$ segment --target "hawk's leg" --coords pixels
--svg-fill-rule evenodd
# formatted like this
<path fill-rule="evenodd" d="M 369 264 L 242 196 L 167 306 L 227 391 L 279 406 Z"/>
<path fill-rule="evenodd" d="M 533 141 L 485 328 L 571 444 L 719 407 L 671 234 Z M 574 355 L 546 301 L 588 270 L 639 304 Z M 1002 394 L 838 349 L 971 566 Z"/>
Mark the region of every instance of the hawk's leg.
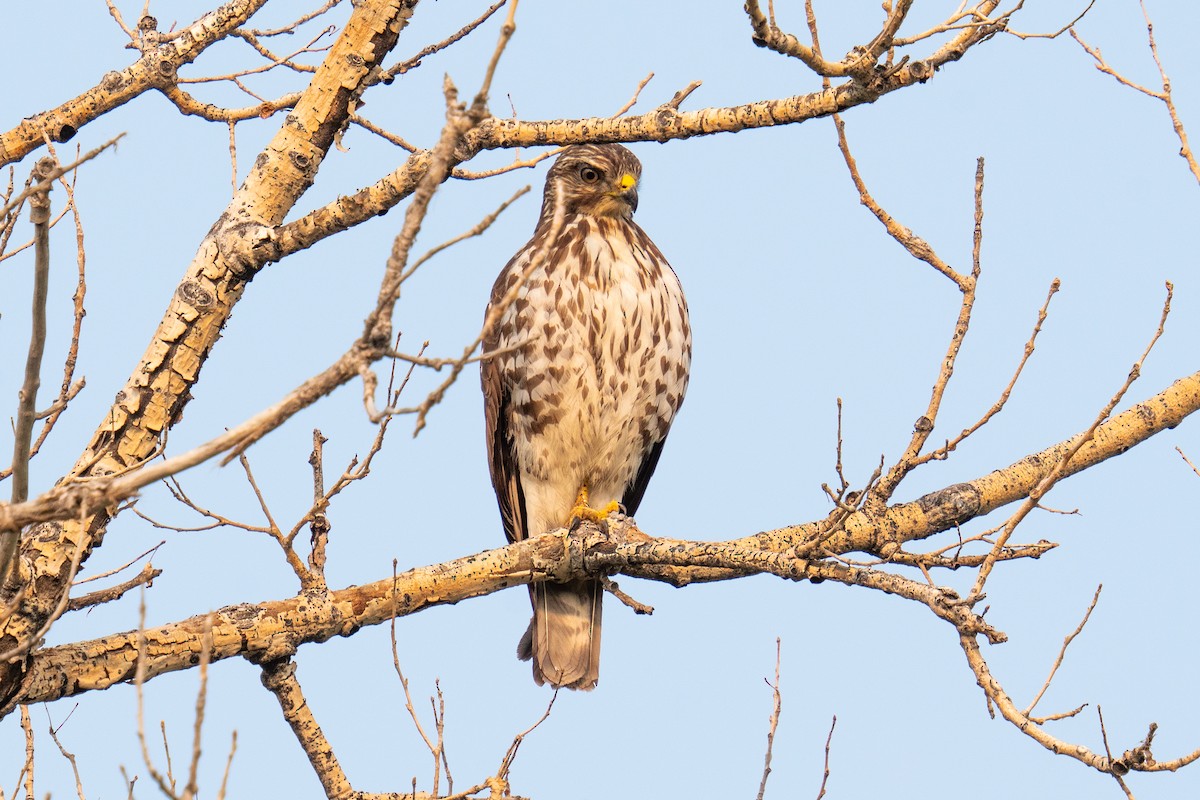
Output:
<path fill-rule="evenodd" d="M 622 510 L 620 504 L 616 501 L 610 501 L 605 507 L 598 509 L 592 508 L 589 504 L 589 488 L 585 484 L 580 486 L 574 506 L 568 514 L 568 527 L 572 530 L 578 527 L 581 522 L 587 520 L 604 526 L 608 516 L 613 512 Z"/>

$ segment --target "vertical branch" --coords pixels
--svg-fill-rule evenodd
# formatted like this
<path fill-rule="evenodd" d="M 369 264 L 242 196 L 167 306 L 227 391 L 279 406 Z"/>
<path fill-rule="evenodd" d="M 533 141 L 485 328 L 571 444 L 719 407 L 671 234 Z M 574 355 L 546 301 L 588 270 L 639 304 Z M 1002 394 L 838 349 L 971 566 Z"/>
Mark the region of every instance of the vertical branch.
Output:
<path fill-rule="evenodd" d="M 36 402 L 46 338 L 46 309 L 48 293 L 50 210 L 49 177 L 57 165 L 55 159 L 47 157 L 39 160 L 33 171 L 33 183 L 47 182 L 46 190 L 34 194 L 30 199 L 30 215 L 34 228 L 35 256 L 31 333 L 22 388 L 20 389 L 14 436 L 12 503 L 19 503 L 28 499 L 29 483 L 28 470 L 33 427 L 36 416 Z M 0 531 L 0 581 L 7 576 L 13 563 L 19 536 L 19 529 Z"/>
<path fill-rule="evenodd" d="M 310 579 L 318 583 L 321 588 L 326 588 L 324 570 L 326 562 L 326 550 L 330 525 L 325 510 L 328 503 L 325 493 L 323 466 L 323 444 L 328 441 L 319 429 L 313 429 L 313 449 L 310 455 L 309 463 L 313 470 L 313 486 L 314 498 L 313 513 L 310 521 L 311 547 L 308 562 Z"/>
<path fill-rule="evenodd" d="M 144 698 L 143 687 L 145 680 L 147 664 L 147 644 L 145 634 L 145 592 L 143 588 L 139 604 L 139 623 L 137 635 L 137 665 L 134 678 L 136 701 L 136 733 L 143 760 L 149 775 L 163 794 L 169 798 L 175 798 L 174 789 L 174 780 L 171 776 L 169 750 L 167 750 L 168 774 L 165 778 L 155 767 L 151 758 L 146 740 L 144 718 Z M 164 729 L 164 747 L 166 750 L 166 738 Z M 130 785 L 130 797 L 134 793 Z"/>
<path fill-rule="evenodd" d="M 199 664 L 199 685 L 195 707 L 192 756 L 189 768 L 188 779 L 183 795 L 184 800 L 190 800 L 198 796 L 198 769 L 202 751 L 202 732 L 207 696 L 208 666 L 211 658 L 213 638 L 212 631 L 214 615 L 210 613 L 205 620 Z"/>
<path fill-rule="evenodd" d="M 773 683 L 767 682 L 773 691 L 773 709 L 769 721 L 769 728 L 767 736 L 767 745 L 762 776 L 756 800 L 764 800 L 765 791 L 768 778 L 771 771 L 771 763 L 774 738 L 780 718 L 781 708 L 780 673 L 781 647 L 781 639 L 776 637 L 777 653 L 775 669 L 775 679 Z"/>
<path fill-rule="evenodd" d="M 438 734 L 436 746 L 426 733 L 415 710 L 409 688 L 409 682 L 403 673 L 399 658 L 395 626 L 396 618 L 398 614 L 397 604 L 398 590 L 397 561 L 393 558 L 392 614 L 390 624 L 390 638 L 394 669 L 400 681 L 405 697 L 405 707 L 418 733 L 433 756 L 434 773 L 432 795 L 437 797 L 442 756 L 443 724 L 437 713 L 436 706 L 434 715 Z M 440 696 L 440 686 L 438 691 Z"/>
<path fill-rule="evenodd" d="M 232 733 L 230 750 L 227 759 L 221 783 L 216 796 L 217 800 L 224 800 L 226 793 L 232 762 L 237 750 L 237 733 L 236 728 Z"/>
<path fill-rule="evenodd" d="M 836 725 L 837 718 L 835 714 L 832 718 L 831 726 L 828 734 L 824 752 L 824 766 L 823 775 L 818 794 L 815 800 L 822 800 L 826 793 L 826 789 L 830 773 L 830 764 L 829 766 L 832 738 Z"/>
<path fill-rule="evenodd" d="M 27 705 L 20 705 L 21 727 L 24 733 L 25 743 L 25 763 L 23 767 L 25 790 L 27 800 L 35 800 L 34 789 L 34 736 L 30 717 Z"/>
<path fill-rule="evenodd" d="M 515 21 L 518 0 L 513 0 L 509 5 L 508 14 L 501 28 L 499 40 L 487 68 L 484 79 L 474 100 L 474 107 L 481 111 L 485 109 L 490 94 L 491 84 L 500 59 L 509 41 L 516 30 Z"/>

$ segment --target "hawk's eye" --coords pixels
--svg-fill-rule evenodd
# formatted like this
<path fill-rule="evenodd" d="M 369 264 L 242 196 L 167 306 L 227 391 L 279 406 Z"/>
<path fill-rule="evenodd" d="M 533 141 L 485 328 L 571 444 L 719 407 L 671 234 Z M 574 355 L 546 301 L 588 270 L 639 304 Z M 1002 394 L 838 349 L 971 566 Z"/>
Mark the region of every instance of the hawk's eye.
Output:
<path fill-rule="evenodd" d="M 579 175 L 583 181 L 590 184 L 595 183 L 600 180 L 600 173 L 593 167 L 586 165 L 580 168 Z"/>

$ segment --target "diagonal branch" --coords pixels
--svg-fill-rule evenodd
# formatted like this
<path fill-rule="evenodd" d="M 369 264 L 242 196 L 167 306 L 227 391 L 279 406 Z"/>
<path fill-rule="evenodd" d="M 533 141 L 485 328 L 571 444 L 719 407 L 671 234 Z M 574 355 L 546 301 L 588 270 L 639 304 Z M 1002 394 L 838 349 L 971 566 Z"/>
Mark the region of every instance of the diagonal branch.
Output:
<path fill-rule="evenodd" d="M 668 141 L 758 128 L 797 124 L 870 103 L 889 93 L 930 80 L 942 65 L 962 58 L 966 51 L 987 38 L 986 32 L 973 29 L 962 33 L 926 60 L 910 62 L 864 83 L 852 82 L 808 94 L 731 106 L 682 111 L 669 105 L 635 116 L 532 121 L 491 117 L 465 136 L 455 155 L 455 163 L 465 162 L 485 150 L 600 142 Z M 392 172 L 372 184 L 279 227 L 273 233 L 271 260 L 278 260 L 386 212 L 410 195 L 430 165 L 430 151 L 418 150 Z"/>
<path fill-rule="evenodd" d="M 151 89 L 164 89 L 173 85 L 179 68 L 195 60 L 205 49 L 224 38 L 263 6 L 267 0 L 231 0 L 210 13 L 206 14 L 191 25 L 179 31 L 160 46 L 147 49 L 138 60 L 125 69 L 106 73 L 98 84 L 83 94 L 55 108 L 28 117 L 11 130 L 0 134 L 0 166 L 19 160 L 42 145 L 46 136 L 56 142 L 64 142 L 72 138 L 79 129 L 106 113 L 132 100 Z"/>
<path fill-rule="evenodd" d="M 899 0 L 893 5 L 885 3 L 885 8 L 891 6 L 881 30 L 868 45 L 854 49 L 846 58 L 839 62 L 829 62 L 822 57 L 818 47 L 808 47 L 792 34 L 785 33 L 770 19 L 762 13 L 758 0 L 747 0 L 744 9 L 749 17 L 753 31 L 753 41 L 757 45 L 800 60 L 818 75 L 826 78 L 839 77 L 863 77 L 873 69 L 882 55 L 893 47 L 895 35 L 904 21 L 914 0 Z M 982 4 L 994 7 L 999 2 Z"/>
<path fill-rule="evenodd" d="M 1148 44 L 1161 81 L 1161 91 L 1152 90 L 1127 78 L 1108 64 L 1099 49 L 1088 44 L 1072 27 L 1069 33 L 1092 59 L 1097 70 L 1109 75 L 1123 85 L 1148 96 L 1163 102 L 1167 108 L 1173 129 L 1181 144 L 1179 154 L 1187 163 L 1194 178 L 1200 182 L 1200 167 L 1190 145 L 1185 128 L 1178 114 L 1173 98 L 1171 83 L 1159 54 L 1154 34 L 1154 26 L 1143 0 L 1138 0 L 1146 23 Z"/>
<path fill-rule="evenodd" d="M 155 453 L 165 432 L 180 416 L 205 361 L 250 279 L 267 262 L 261 245 L 314 180 L 317 171 L 372 71 L 393 47 L 413 10 L 410 2 L 392 1 L 358 5 L 292 114 L 264 150 L 230 204 L 203 241 L 183 277 L 146 352 L 69 476 L 55 491 L 67 489 L 86 477 L 116 478 L 145 462 Z M 10 652 L 31 640 L 51 616 L 70 579 L 72 556 L 81 552 L 84 559 L 102 538 L 112 508 L 84 501 L 90 516 L 45 528 L 22 545 L 33 552 L 27 562 L 37 565 L 38 574 L 20 576 L 30 587 L 19 610 L 0 624 L 0 651 Z M 0 684 L 12 686 L 20 679 L 21 663 L 0 664 Z M 155 51 L 178 46 L 192 35 L 187 28 Z M 9 518 L 4 525 L 24 524 Z M 211 28 L 213 14 L 203 20 Z"/>
<path fill-rule="evenodd" d="M 630 532 L 620 546 L 579 546 L 579 534 L 565 538 L 573 543 L 564 553 L 562 531 L 436 565 L 411 570 L 399 576 L 314 597 L 308 595 L 222 609 L 214 614 L 212 660 L 247 655 L 266 660 L 288 654 L 301 643 L 324 641 L 438 604 L 450 604 L 533 581 L 566 579 L 586 568 L 620 571 L 677 585 L 767 573 L 793 580 L 820 578 L 899 594 L 927 606 L 939 616 L 982 634 L 1001 637 L 943 589 L 879 571 L 796 557 L 794 547 L 821 530 L 823 522 L 813 522 L 717 543 L 659 540 Z M 857 511 L 827 544 L 829 552 L 897 550 L 903 542 L 925 538 L 1021 498 L 1034 489 L 1076 443 L 1077 437 L 1055 445 L 1006 468 L 890 508 L 880 517 Z M 138 649 L 133 634 L 126 633 L 40 650 L 31 656 L 23 685 L 0 685 L 6 713 L 18 703 L 42 702 L 106 687 L 133 678 Z M 1121 453 L 1163 429 L 1172 428 L 1200 406 L 1199 372 L 1101 425 L 1071 459 L 1062 478 Z M 197 618 L 145 631 L 147 645 L 146 678 L 191 667 L 200 652 Z M 613 523 L 614 536 L 624 529 L 624 523 Z"/>

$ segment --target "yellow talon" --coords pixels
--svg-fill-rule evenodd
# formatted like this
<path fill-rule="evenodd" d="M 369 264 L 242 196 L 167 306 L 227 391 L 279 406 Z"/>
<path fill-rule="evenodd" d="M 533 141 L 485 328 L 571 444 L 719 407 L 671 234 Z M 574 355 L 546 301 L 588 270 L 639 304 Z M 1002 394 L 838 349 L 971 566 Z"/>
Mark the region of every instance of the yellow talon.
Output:
<path fill-rule="evenodd" d="M 578 492 L 575 505 L 568 514 L 567 527 L 574 527 L 580 521 L 587 520 L 598 524 L 604 522 L 610 514 L 621 509 L 620 504 L 616 501 L 611 501 L 601 509 L 595 509 L 589 506 L 589 491 L 587 485 L 581 485 Z"/>

